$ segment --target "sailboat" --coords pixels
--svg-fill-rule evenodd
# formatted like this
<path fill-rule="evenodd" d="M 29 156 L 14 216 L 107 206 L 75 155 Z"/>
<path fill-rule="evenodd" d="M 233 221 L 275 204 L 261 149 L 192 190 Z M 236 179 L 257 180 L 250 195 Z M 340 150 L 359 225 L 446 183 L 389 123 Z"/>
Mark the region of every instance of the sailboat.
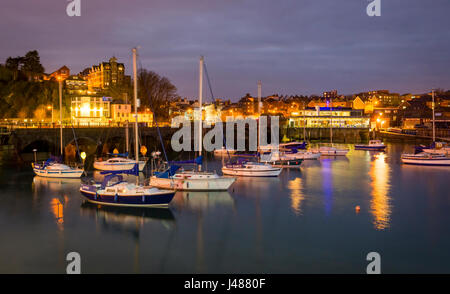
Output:
<path fill-rule="evenodd" d="M 198 145 L 199 147 L 199 156 L 197 161 L 198 165 L 198 170 L 182 170 L 175 173 L 177 169 L 176 166 L 172 166 L 166 172 L 154 174 L 150 179 L 150 185 L 155 187 L 188 191 L 223 191 L 228 190 L 231 185 L 235 182 L 236 178 L 232 177 L 226 177 L 219 175 L 214 172 L 201 171 L 202 149 L 202 105 L 203 75 L 204 59 L 202 55 L 199 64 L 199 125 Z"/>
<path fill-rule="evenodd" d="M 261 177 L 274 177 L 279 176 L 282 170 L 284 165 L 290 164 L 290 161 L 275 160 L 271 162 L 253 162 L 243 158 L 238 158 L 236 162 L 232 162 L 225 164 L 222 168 L 223 174 L 227 175 L 238 176 Z M 261 136 L 260 119 L 258 122 L 258 149 L 261 155 L 265 150 L 271 150 L 278 149 L 278 146 L 267 145 L 261 146 L 260 141 Z M 261 92 L 261 83 L 262 82 L 258 81 L 258 115 L 260 118 Z M 299 165 L 298 159 L 296 162 L 292 162 L 292 165 Z"/>
<path fill-rule="evenodd" d="M 84 172 L 84 168 L 72 167 L 67 165 L 59 162 L 53 158 L 51 158 L 40 164 L 36 162 L 32 164 L 33 172 L 38 176 L 52 178 L 80 178 Z M 61 160 L 63 155 L 63 139 L 62 116 L 62 82 L 61 77 L 58 77 L 59 83 L 59 87 L 60 121 L 60 144 Z"/>
<path fill-rule="evenodd" d="M 139 160 L 139 152 L 138 148 L 139 144 L 138 139 L 138 125 L 137 106 L 138 108 L 137 99 L 137 67 L 136 62 L 137 54 L 137 50 L 135 47 L 133 50 L 133 62 L 134 84 L 134 106 L 135 114 L 134 112 L 135 120 L 135 153 L 136 159 L 132 159 L 128 158 L 128 152 L 124 154 L 115 153 L 109 154 L 115 156 L 112 158 L 110 158 L 104 161 L 100 159 L 96 160 L 93 165 L 95 169 L 105 171 L 128 171 L 133 169 L 137 163 L 139 171 L 143 171 L 146 164 L 146 160 Z M 127 144 L 126 149 L 128 150 L 128 129 L 126 129 L 126 140 Z"/>
<path fill-rule="evenodd" d="M 80 188 L 80 192 L 87 200 L 89 202 L 96 204 L 111 206 L 134 207 L 167 207 L 175 195 L 175 191 L 171 190 L 164 190 L 149 186 L 144 186 L 124 181 L 122 175 L 113 172 L 112 174 L 106 175 L 102 183 L 94 183 L 82 184 Z"/>
<path fill-rule="evenodd" d="M 405 154 L 405 153 L 401 155 L 401 161 L 405 164 L 421 165 L 442 166 L 450 166 L 450 158 L 446 153 L 441 151 L 441 149 L 433 148 L 426 148 L 424 149 L 420 149 L 419 153 L 413 154 Z M 432 111 L 433 133 L 433 138 L 432 136 L 433 143 L 432 145 L 436 146 L 435 135 L 435 124 L 434 101 L 434 90 L 432 90 Z"/>
<path fill-rule="evenodd" d="M 315 153 L 319 153 L 324 156 L 344 156 L 348 153 L 349 149 L 341 149 L 334 147 L 333 146 L 333 142 L 332 121 L 332 100 L 330 100 L 330 142 L 331 146 L 322 146 L 318 148 L 320 149 L 310 150 Z"/>

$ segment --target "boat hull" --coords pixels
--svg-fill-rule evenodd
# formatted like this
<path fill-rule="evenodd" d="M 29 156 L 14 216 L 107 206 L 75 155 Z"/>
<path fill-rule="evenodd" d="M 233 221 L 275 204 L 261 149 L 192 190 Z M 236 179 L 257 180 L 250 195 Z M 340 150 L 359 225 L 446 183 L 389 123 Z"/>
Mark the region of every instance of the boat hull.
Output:
<path fill-rule="evenodd" d="M 52 178 L 79 178 L 83 175 L 84 171 L 82 170 L 71 170 L 67 171 L 61 170 L 60 171 L 43 169 L 33 168 L 34 174 L 41 177 Z"/>
<path fill-rule="evenodd" d="M 303 160 L 301 159 L 291 159 L 289 160 L 279 160 L 272 162 L 267 162 L 270 164 L 274 167 L 292 167 L 292 168 L 296 167 L 300 167 L 301 164 Z"/>
<path fill-rule="evenodd" d="M 236 179 L 230 177 L 207 179 L 184 179 L 162 178 L 158 178 L 153 175 L 150 179 L 150 185 L 154 187 L 165 189 L 172 189 L 184 191 L 226 191 L 233 184 Z"/>
<path fill-rule="evenodd" d="M 401 161 L 405 164 L 418 165 L 437 166 L 450 166 L 450 158 L 444 158 L 426 159 L 422 159 L 416 158 L 418 159 L 412 158 L 401 158 Z"/>
<path fill-rule="evenodd" d="M 282 170 L 282 168 L 276 168 L 269 170 L 254 170 L 243 168 L 233 168 L 223 167 L 222 170 L 223 174 L 227 175 L 238 176 L 259 177 L 278 177 Z"/>
<path fill-rule="evenodd" d="M 348 152 L 348 150 L 320 150 L 317 152 L 321 154 L 321 156 L 346 156 Z"/>
<path fill-rule="evenodd" d="M 360 150 L 378 150 L 380 151 L 385 150 L 386 146 L 384 145 L 377 146 L 361 145 L 355 145 L 355 149 Z"/>
<path fill-rule="evenodd" d="M 293 159 L 308 160 L 314 160 L 320 158 L 321 154 L 320 152 L 316 153 L 310 152 L 297 152 L 299 153 L 294 153 L 290 154 L 286 153 L 283 157 L 285 157 L 286 159 L 295 160 Z"/>
<path fill-rule="evenodd" d="M 114 195 L 108 194 L 102 195 L 92 191 L 85 190 L 81 188 L 80 191 L 81 193 L 88 202 L 101 205 L 113 206 L 132 207 L 167 207 L 172 200 L 175 194 L 175 191 L 163 192 L 159 194 L 149 195 Z"/>

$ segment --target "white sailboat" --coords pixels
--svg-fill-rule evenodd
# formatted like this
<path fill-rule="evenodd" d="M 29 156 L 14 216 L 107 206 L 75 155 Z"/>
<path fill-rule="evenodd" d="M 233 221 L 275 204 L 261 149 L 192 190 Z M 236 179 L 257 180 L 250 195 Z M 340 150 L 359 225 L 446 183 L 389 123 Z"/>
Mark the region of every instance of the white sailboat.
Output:
<path fill-rule="evenodd" d="M 401 159 L 402 163 L 407 164 L 420 165 L 441 166 L 450 166 L 450 157 L 447 156 L 443 154 L 438 154 L 426 153 L 422 152 L 424 153 L 414 154 L 403 154 L 401 155 Z"/>
<path fill-rule="evenodd" d="M 442 150 L 435 147 L 433 148 L 427 148 L 427 151 L 423 150 L 424 151 L 416 154 L 401 154 L 401 161 L 405 164 L 421 165 L 438 166 L 450 166 L 450 158 L 445 151 L 444 153 L 445 149 Z M 433 145 L 436 146 L 435 137 L 435 124 L 434 101 L 434 90 L 432 90 L 432 111 L 433 133 Z"/>
<path fill-rule="evenodd" d="M 104 161 L 99 159 L 95 161 L 93 165 L 95 169 L 105 171 L 127 171 L 132 170 L 137 163 L 139 171 L 143 171 L 146 164 L 146 160 L 139 160 L 139 156 L 138 127 L 138 122 L 137 109 L 138 105 L 137 98 L 137 67 L 136 63 L 137 53 L 137 49 L 133 48 L 133 67 L 134 89 L 134 100 L 135 132 L 135 153 L 136 159 L 132 159 L 125 157 L 115 157 Z M 126 131 L 126 143 L 127 155 L 128 153 L 128 128 Z"/>
<path fill-rule="evenodd" d="M 275 167 L 269 164 L 256 162 L 242 162 L 244 163 L 228 164 L 222 167 L 222 172 L 227 175 L 238 176 L 261 177 L 274 177 L 279 176 L 283 168 L 281 167 Z"/>
<path fill-rule="evenodd" d="M 155 187 L 188 191 L 211 191 L 228 190 L 231 185 L 235 182 L 236 178 L 220 176 L 214 172 L 201 171 L 201 165 L 200 163 L 198 171 L 193 170 L 189 171 L 182 171 L 178 172 L 173 175 L 161 176 L 155 175 L 150 178 L 150 185 Z M 199 121 L 198 140 L 199 152 L 200 158 L 202 153 L 202 105 L 203 75 L 204 59 L 202 55 L 199 64 Z"/>
<path fill-rule="evenodd" d="M 32 163 L 32 167 L 35 174 L 38 176 L 50 178 L 80 178 L 84 172 L 84 168 L 72 167 L 62 163 L 59 163 L 49 158 L 48 160 L 40 164 L 36 163 Z M 63 155 L 63 142 L 62 113 L 62 82 L 61 77 L 58 77 L 59 83 L 59 87 L 60 121 L 60 148 L 61 158 Z"/>

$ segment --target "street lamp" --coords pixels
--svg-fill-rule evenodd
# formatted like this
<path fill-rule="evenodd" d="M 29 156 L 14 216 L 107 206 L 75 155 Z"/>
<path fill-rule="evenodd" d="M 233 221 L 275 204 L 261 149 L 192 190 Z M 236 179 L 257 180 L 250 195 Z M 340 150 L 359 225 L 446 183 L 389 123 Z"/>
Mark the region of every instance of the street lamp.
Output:
<path fill-rule="evenodd" d="M 86 157 L 86 153 L 84 151 L 82 152 L 81 152 L 80 156 L 83 162 L 83 167 L 85 162 Z"/>
<path fill-rule="evenodd" d="M 47 108 L 49 110 L 51 110 L 51 121 L 53 127 L 53 106 L 52 105 L 48 105 Z"/>

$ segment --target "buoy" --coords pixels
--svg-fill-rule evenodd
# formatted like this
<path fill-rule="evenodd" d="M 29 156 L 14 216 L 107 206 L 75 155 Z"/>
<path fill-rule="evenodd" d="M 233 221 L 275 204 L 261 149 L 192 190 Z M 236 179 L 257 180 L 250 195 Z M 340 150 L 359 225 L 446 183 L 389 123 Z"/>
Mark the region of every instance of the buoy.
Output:
<path fill-rule="evenodd" d="M 358 204 L 355 208 L 355 210 L 358 214 L 360 210 L 360 206 Z"/>

